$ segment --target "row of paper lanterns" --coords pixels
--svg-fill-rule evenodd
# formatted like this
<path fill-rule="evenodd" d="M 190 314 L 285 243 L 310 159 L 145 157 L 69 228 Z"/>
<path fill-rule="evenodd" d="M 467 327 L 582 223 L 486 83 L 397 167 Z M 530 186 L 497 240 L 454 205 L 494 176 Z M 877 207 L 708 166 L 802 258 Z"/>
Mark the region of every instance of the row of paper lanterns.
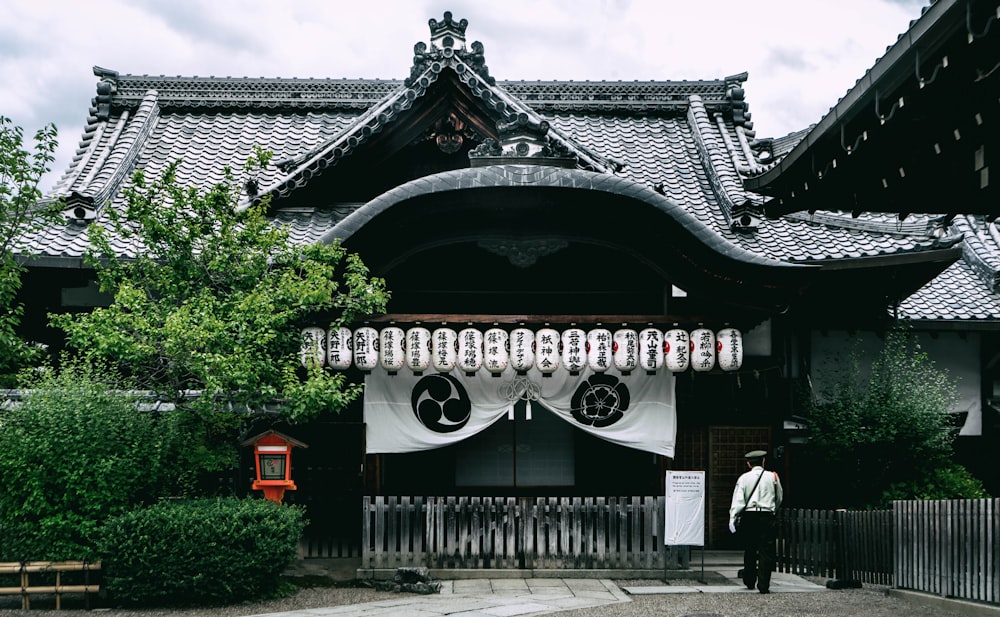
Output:
<path fill-rule="evenodd" d="M 302 330 L 301 360 L 304 367 L 314 362 L 340 371 L 354 366 L 365 372 L 380 367 L 390 372 L 397 372 L 406 368 L 418 374 L 431 369 L 442 372 L 456 370 L 471 374 L 483 369 L 497 375 L 509 367 L 521 372 L 534 368 L 544 374 L 550 374 L 561 368 L 576 373 L 588 367 L 596 372 L 603 372 L 613 368 L 623 372 L 638 370 L 654 372 L 664 368 L 672 372 L 711 370 L 717 366 L 724 371 L 737 371 L 743 363 L 743 344 L 741 331 L 728 326 L 716 332 L 705 327 L 689 331 L 677 328 L 664 331 L 651 327 L 640 330 L 624 328 L 613 331 L 604 328 L 584 329 L 572 327 L 560 332 L 548 327 L 535 330 L 521 327 L 508 331 L 497 326 L 484 331 L 471 327 L 459 330 L 443 327 L 432 330 L 417 325 L 404 330 L 394 325 L 379 330 L 368 326 L 355 329 L 307 327 Z"/>

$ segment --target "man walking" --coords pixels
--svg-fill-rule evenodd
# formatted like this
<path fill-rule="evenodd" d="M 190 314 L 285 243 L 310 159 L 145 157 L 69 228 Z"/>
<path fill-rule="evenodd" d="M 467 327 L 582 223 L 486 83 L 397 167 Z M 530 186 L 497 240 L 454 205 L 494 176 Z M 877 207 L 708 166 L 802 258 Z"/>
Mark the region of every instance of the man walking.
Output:
<path fill-rule="evenodd" d="M 744 567 L 742 571 L 742 579 L 747 588 L 752 590 L 756 586 L 761 594 L 769 594 L 770 578 L 775 566 L 776 512 L 781 503 L 783 495 L 782 487 L 776 472 L 765 471 L 764 466 L 766 451 L 755 450 L 744 454 L 750 471 L 741 475 L 736 484 L 730 509 L 729 528 L 731 533 L 736 533 L 736 518 L 741 518 L 739 534 L 744 546 Z"/>

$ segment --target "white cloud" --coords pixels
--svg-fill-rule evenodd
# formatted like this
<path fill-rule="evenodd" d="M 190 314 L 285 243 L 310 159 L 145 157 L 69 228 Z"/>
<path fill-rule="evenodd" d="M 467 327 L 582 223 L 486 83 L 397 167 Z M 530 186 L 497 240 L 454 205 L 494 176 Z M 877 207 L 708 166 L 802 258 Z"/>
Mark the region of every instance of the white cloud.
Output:
<path fill-rule="evenodd" d="M 83 3 L 58 0 L 15 0 L 6 2 L 4 19 L 0 21 L 0 111 L 30 132 L 49 121 L 60 129 L 60 150 L 53 177 L 64 171 L 76 146 L 97 83 L 90 70 L 95 65 L 130 74 L 294 77 L 405 78 L 411 63 L 413 44 L 428 39 L 428 19 L 441 19 L 445 10 L 469 21 L 468 37 L 484 43 L 487 63 L 496 79 L 625 80 L 711 80 L 748 71 L 747 94 L 758 135 L 782 135 L 818 121 L 919 14 L 919 4 L 881 0 L 844 0 L 834 3 L 806 0 L 683 2 L 675 0 L 482 0 L 359 2 L 319 0 L 276 1 L 272 0 L 91 0 Z"/>

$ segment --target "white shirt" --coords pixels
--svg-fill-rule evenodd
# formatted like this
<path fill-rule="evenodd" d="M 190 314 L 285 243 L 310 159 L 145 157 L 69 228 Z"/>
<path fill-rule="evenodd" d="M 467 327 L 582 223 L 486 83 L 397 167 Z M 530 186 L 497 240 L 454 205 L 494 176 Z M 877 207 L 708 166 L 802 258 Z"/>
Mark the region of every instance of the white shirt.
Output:
<path fill-rule="evenodd" d="M 744 505 L 747 510 L 761 509 L 766 511 L 775 512 L 781 503 L 783 495 L 782 485 L 775 472 L 765 471 L 762 466 L 755 466 L 749 471 L 741 475 L 736 484 L 731 505 L 729 523 L 734 523 L 736 516 L 744 510 Z M 758 477 L 761 479 L 755 490 L 754 485 L 758 483 Z"/>

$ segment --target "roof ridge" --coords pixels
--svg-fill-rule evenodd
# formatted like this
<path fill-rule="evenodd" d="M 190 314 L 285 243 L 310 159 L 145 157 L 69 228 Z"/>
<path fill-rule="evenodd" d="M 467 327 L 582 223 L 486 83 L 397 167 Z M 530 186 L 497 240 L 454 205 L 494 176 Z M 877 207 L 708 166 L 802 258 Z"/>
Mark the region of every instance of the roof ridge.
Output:
<path fill-rule="evenodd" d="M 364 108 L 378 102 L 407 81 L 395 78 L 314 78 L 121 75 L 115 74 L 114 79 L 115 90 L 110 98 L 117 106 L 137 106 L 146 92 L 154 89 L 160 92 L 160 107 L 219 107 Z M 686 110 L 688 96 L 698 94 L 709 107 L 728 108 L 732 103 L 727 97 L 727 80 L 714 80 L 583 81 L 567 80 L 492 80 L 500 87 L 539 110 L 617 110 L 678 113 Z"/>
<path fill-rule="evenodd" d="M 713 193 L 716 197 L 727 226 L 744 231 L 757 230 L 757 225 L 750 219 L 746 225 L 736 225 L 737 213 L 753 203 L 748 194 L 740 189 L 742 200 L 735 200 L 727 184 L 735 184 L 742 188 L 738 172 L 729 176 L 721 170 L 730 162 L 736 169 L 737 162 L 732 144 L 727 139 L 728 135 L 719 131 L 719 135 L 714 135 L 717 124 L 713 122 L 706 108 L 698 95 L 692 95 L 689 99 L 688 122 L 704 170 L 710 181 Z M 722 147 L 710 147 L 708 141 L 723 141 Z"/>
<path fill-rule="evenodd" d="M 113 197 L 128 178 L 135 165 L 139 155 L 156 124 L 159 117 L 159 110 L 156 91 L 150 91 L 130 122 L 123 115 L 113 138 L 114 142 L 104 149 L 104 153 L 100 159 L 96 161 L 88 176 L 84 178 L 78 190 L 72 190 L 67 200 L 68 209 L 81 205 L 98 210 Z M 108 162 L 116 159 L 107 172 Z"/>
<path fill-rule="evenodd" d="M 852 213 L 837 211 L 818 211 L 810 213 L 796 212 L 783 214 L 781 218 L 803 222 L 810 224 L 880 233 L 920 237 L 932 236 L 939 225 L 934 218 L 919 219 L 911 219 L 911 222 L 899 221 L 878 220 L 863 215 L 855 217 Z"/>
<path fill-rule="evenodd" d="M 994 293 L 1000 293 L 1000 258 L 987 246 L 978 229 L 979 225 L 972 220 L 971 215 L 957 216 L 954 221 L 958 229 L 964 234 L 963 251 L 963 258 L 980 280 Z M 997 238 L 994 238 L 994 230 L 986 229 L 992 239 L 997 240 L 1000 236 L 1000 232 L 996 232 Z"/>

